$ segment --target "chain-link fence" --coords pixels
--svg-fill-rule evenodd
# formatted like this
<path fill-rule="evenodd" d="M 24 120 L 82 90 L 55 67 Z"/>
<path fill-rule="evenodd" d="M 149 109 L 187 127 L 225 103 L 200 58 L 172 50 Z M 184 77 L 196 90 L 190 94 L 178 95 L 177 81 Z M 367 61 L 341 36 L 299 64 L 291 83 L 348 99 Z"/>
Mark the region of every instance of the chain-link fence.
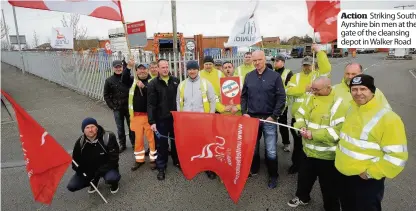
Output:
<path fill-rule="evenodd" d="M 2 51 L 1 56 L 1 61 L 14 66 L 24 71 L 61 85 L 98 100 L 103 100 L 103 91 L 105 79 L 113 74 L 111 63 L 116 59 L 122 60 L 121 56 L 109 55 L 104 53 L 84 54 L 74 53 L 70 51 L 48 51 L 44 52 L 22 51 Z M 187 61 L 192 60 L 199 60 L 199 58 L 178 56 L 174 54 L 162 54 L 157 57 L 154 55 L 133 55 L 137 63 L 148 64 L 161 58 L 166 59 L 171 64 L 169 67 L 171 73 L 182 81 L 186 78 L 186 73 L 185 69 Z M 230 56 L 214 56 L 214 59 L 219 59 L 223 61 L 229 61 L 233 63 L 235 67 L 243 63 L 243 54 Z"/>

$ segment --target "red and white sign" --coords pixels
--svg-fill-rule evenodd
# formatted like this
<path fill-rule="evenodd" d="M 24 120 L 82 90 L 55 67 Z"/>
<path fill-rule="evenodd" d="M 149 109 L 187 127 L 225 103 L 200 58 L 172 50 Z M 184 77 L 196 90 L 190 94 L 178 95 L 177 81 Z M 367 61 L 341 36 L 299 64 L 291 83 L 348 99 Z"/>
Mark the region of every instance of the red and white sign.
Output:
<path fill-rule="evenodd" d="M 145 21 L 143 20 L 141 21 L 140 21 L 132 23 L 127 24 L 127 33 L 129 34 L 133 34 L 146 32 L 146 28 Z"/>
<path fill-rule="evenodd" d="M 222 180 L 232 200 L 233 200 L 236 204 L 244 188 L 250 169 L 253 157 L 257 136 L 259 124 L 259 119 L 240 116 L 224 115 L 206 113 L 188 112 L 172 112 L 174 120 L 175 143 L 177 147 L 178 155 L 184 177 L 190 180 L 199 173 L 205 171 L 214 171 Z M 210 194 L 205 191 L 204 194 Z"/>
<path fill-rule="evenodd" d="M 221 103 L 224 105 L 232 105 L 230 104 L 236 105 L 240 104 L 241 90 L 240 80 L 239 77 L 222 77 L 224 78 L 220 78 L 221 96 Z"/>
<path fill-rule="evenodd" d="M 127 32 L 127 37 L 130 43 L 130 46 L 133 47 L 143 47 L 147 45 L 146 26 L 145 22 L 144 20 L 136 22 L 126 24 Z"/>
<path fill-rule="evenodd" d="M 108 40 L 105 44 L 105 51 L 107 54 L 111 54 L 112 53 L 111 49 L 111 45 L 109 41 Z"/>
<path fill-rule="evenodd" d="M 121 5 L 119 0 L 102 0 L 98 1 L 90 0 L 71 0 L 61 1 L 53 0 L 55 1 L 47 0 L 32 1 L 13 0 L 9 0 L 9 3 L 14 6 L 28 8 L 44 10 L 65 12 L 78 14 L 85 15 L 105 19 L 117 21 L 122 21 Z"/>

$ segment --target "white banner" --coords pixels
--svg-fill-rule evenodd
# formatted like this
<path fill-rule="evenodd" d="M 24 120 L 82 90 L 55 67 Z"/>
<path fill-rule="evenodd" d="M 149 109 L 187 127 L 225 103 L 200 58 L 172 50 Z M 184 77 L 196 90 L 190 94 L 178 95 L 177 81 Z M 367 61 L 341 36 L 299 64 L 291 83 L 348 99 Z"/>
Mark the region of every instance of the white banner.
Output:
<path fill-rule="evenodd" d="M 252 14 L 246 15 L 238 19 L 237 20 L 232 30 L 227 43 L 224 43 L 224 47 L 249 47 L 261 41 L 262 39 L 260 34 L 259 25 L 255 15 L 255 12 L 258 5 L 258 0 Z"/>
<path fill-rule="evenodd" d="M 108 33 L 111 46 L 111 51 L 114 53 L 121 54 L 125 56 L 126 58 L 128 55 L 128 48 L 127 41 L 125 36 L 125 32 L 123 27 L 121 27 L 117 28 L 109 29 Z"/>
<path fill-rule="evenodd" d="M 73 32 L 72 27 L 55 27 L 57 28 L 52 28 L 51 42 L 50 44 L 52 48 L 63 49 L 73 49 L 74 47 Z"/>

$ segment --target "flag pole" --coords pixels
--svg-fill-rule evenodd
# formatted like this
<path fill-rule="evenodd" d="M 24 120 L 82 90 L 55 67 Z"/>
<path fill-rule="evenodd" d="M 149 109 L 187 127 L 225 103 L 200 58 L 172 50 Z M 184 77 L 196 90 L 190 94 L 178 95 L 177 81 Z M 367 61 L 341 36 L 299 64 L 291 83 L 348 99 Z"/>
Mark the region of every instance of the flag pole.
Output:
<path fill-rule="evenodd" d="M 94 188 L 104 201 L 106 203 L 108 203 L 106 199 L 105 199 L 101 193 L 97 188 L 92 182 L 93 181 L 90 181 L 90 185 Z M 78 168 L 79 166 L 72 158 L 72 163 Z M 87 175 L 83 172 L 83 177 L 84 175 L 87 179 Z"/>
<path fill-rule="evenodd" d="M 19 49 L 19 53 L 22 61 L 22 71 L 24 75 L 25 73 L 25 67 L 24 62 L 23 55 L 21 51 L 20 35 L 19 34 L 17 20 L 16 15 L 15 8 L 16 7 L 12 6 L 14 18 L 15 27 L 17 40 Z"/>
<path fill-rule="evenodd" d="M 122 11 L 121 0 L 118 1 L 119 6 L 122 24 L 124 29 L 124 32 L 127 44 L 128 50 L 128 59 L 129 61 L 132 57 L 131 52 L 131 47 L 129 39 L 128 40 L 127 27 L 125 21 L 124 16 Z M 138 80 L 135 68 L 134 66 L 132 71 L 134 78 L 133 86 L 135 86 L 135 85 Z M 142 97 L 143 95 L 143 93 L 141 88 L 139 86 L 139 90 Z"/>
<path fill-rule="evenodd" d="M 260 121 L 269 123 L 274 124 L 285 127 L 298 131 L 302 131 L 301 130 L 294 127 L 293 127 L 283 124 L 276 122 L 266 120 L 260 119 L 259 119 Z"/>
<path fill-rule="evenodd" d="M 313 61 L 312 65 L 313 63 L 312 67 L 312 71 L 316 70 L 315 69 L 315 51 L 313 49 L 311 49 L 313 53 Z M 313 39 L 312 45 L 316 43 L 315 42 L 316 36 L 315 38 L 316 34 L 315 36 L 316 32 L 314 28 Z M 312 46 L 310 47 L 312 48 Z"/>

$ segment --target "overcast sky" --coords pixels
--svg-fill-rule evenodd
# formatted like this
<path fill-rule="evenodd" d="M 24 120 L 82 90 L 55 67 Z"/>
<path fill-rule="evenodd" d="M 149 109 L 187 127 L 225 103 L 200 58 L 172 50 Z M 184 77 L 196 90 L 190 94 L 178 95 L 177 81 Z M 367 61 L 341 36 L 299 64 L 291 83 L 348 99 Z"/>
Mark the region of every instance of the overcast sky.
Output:
<path fill-rule="evenodd" d="M 217 35 L 228 36 L 235 20 L 239 17 L 242 11 L 246 11 L 250 7 L 249 0 L 243 1 L 230 0 L 226 1 L 210 0 L 211 1 L 191 0 L 177 0 L 177 24 L 178 32 L 183 32 L 185 36 L 192 36 L 200 33 L 206 36 L 215 36 Z M 296 1 L 260 0 L 256 15 L 259 21 L 261 34 L 266 37 L 275 36 L 286 37 L 290 37 L 295 35 L 302 36 L 306 34 L 312 35 L 313 30 L 309 25 L 307 21 L 307 13 L 305 1 Z M 140 0 L 122 0 L 122 7 L 126 22 L 132 22 L 142 20 L 146 20 L 147 34 L 151 38 L 154 32 L 172 32 L 171 9 L 170 0 L 154 0 L 150 1 Z M 65 13 L 22 8 L 15 7 L 20 35 L 26 35 L 26 39 L 31 46 L 33 43 L 33 32 L 36 31 L 40 39 L 40 43 L 46 42 L 51 33 L 51 28 L 63 26 L 60 21 Z M 108 39 L 108 30 L 112 28 L 122 27 L 121 22 L 105 20 L 86 16 L 81 16 L 80 25 L 87 27 L 89 37 L 96 37 L 104 39 Z M 402 1 L 347 1 L 343 0 L 341 6 L 342 9 L 393 9 L 394 6 L 414 4 L 415 5 L 412 9 L 416 10 L 416 5 L 414 0 Z M 1 0 L 1 6 L 4 11 L 5 19 L 7 24 L 10 28 L 10 34 L 15 34 L 15 26 L 13 16 L 12 7 L 7 1 Z"/>

